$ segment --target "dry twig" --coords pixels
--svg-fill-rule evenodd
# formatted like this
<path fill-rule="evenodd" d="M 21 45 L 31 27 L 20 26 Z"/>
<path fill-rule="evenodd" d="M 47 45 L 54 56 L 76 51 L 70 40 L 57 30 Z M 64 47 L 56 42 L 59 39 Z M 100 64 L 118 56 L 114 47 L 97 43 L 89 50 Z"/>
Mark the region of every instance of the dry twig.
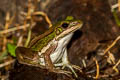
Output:
<path fill-rule="evenodd" d="M 109 51 L 108 50 L 108 55 L 107 62 L 111 64 L 115 64 L 115 58 L 113 54 Z"/>
<path fill-rule="evenodd" d="M 120 11 L 120 0 L 118 0 L 118 11 Z"/>
<path fill-rule="evenodd" d="M 96 70 L 96 75 L 95 79 L 98 79 L 99 75 L 99 65 L 97 60 L 95 59 L 97 58 L 93 58 L 94 62 L 95 60 L 97 71 Z"/>
<path fill-rule="evenodd" d="M 13 16 L 10 20 L 10 14 L 9 11 L 6 15 L 6 20 L 5 27 L 5 31 L 9 30 L 8 29 L 8 28 L 12 22 L 13 20 Z M 2 50 L 4 51 L 6 48 L 7 41 L 6 36 L 6 34 L 3 38 L 3 45 Z"/>
<path fill-rule="evenodd" d="M 11 60 L 9 61 L 8 61 L 2 64 L 0 64 L 0 68 L 1 68 L 10 64 L 14 63 L 15 60 Z"/>
<path fill-rule="evenodd" d="M 39 12 L 34 12 L 33 15 L 41 15 L 45 17 L 45 19 L 49 25 L 49 27 L 52 27 L 52 23 L 48 16 L 47 15 L 47 14 L 41 11 L 37 11 Z"/>
<path fill-rule="evenodd" d="M 120 38 L 120 36 L 118 36 L 108 48 L 104 51 L 104 55 L 115 45 Z"/>
<path fill-rule="evenodd" d="M 119 73 L 119 71 L 116 67 L 120 64 L 120 58 L 119 60 L 113 67 L 114 70 L 118 73 Z"/>
<path fill-rule="evenodd" d="M 0 31 L 0 34 L 4 34 L 15 31 L 20 29 L 24 29 L 24 25 L 21 26 L 12 28 L 6 30 Z M 25 27 L 26 28 L 30 26 L 30 24 L 26 24 Z M 33 25 L 35 25 L 34 23 Z"/>

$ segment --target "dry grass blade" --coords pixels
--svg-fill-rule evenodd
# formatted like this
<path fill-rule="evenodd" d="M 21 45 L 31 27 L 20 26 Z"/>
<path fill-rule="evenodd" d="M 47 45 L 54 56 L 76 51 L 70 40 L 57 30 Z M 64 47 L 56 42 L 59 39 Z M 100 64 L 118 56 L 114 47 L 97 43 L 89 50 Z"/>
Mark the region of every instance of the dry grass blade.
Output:
<path fill-rule="evenodd" d="M 47 15 L 47 14 L 41 11 L 37 11 L 39 12 L 34 12 L 33 15 L 41 15 L 45 17 L 45 19 L 49 25 L 49 28 L 52 27 L 52 23 L 48 16 Z"/>
<path fill-rule="evenodd" d="M 119 60 L 113 67 L 114 70 L 118 73 L 119 73 L 119 71 L 116 67 L 120 64 L 120 58 Z"/>
<path fill-rule="evenodd" d="M 111 10 L 112 12 L 117 8 L 119 7 L 119 3 L 118 0 L 108 0 L 109 2 L 110 7 L 111 5 Z"/>
<path fill-rule="evenodd" d="M 11 28 L 6 30 L 0 31 L 0 34 L 4 34 L 15 31 L 17 30 L 26 28 L 30 26 L 30 24 L 25 24 L 27 25 L 23 25 L 18 27 Z M 31 25 L 34 26 L 36 24 Z"/>
<path fill-rule="evenodd" d="M 96 58 L 93 58 L 94 62 L 95 60 L 97 70 L 96 73 L 95 79 L 98 79 L 99 77 L 99 66 L 98 62 Z"/>
<path fill-rule="evenodd" d="M 111 10 L 111 11 L 115 11 L 113 10 L 118 7 L 118 4 L 114 4 L 116 5 L 112 5 Z"/>
<path fill-rule="evenodd" d="M 111 64 L 115 64 L 115 58 L 113 54 L 109 51 L 108 50 L 108 55 L 107 62 Z"/>
<path fill-rule="evenodd" d="M 82 59 L 83 66 L 86 68 L 86 63 L 84 59 Z"/>
<path fill-rule="evenodd" d="M 120 0 L 118 0 L 118 11 L 120 11 Z"/>
<path fill-rule="evenodd" d="M 14 63 L 15 60 L 11 60 L 9 61 L 8 61 L 2 64 L 0 64 L 0 68 L 4 67 L 12 63 Z"/>
<path fill-rule="evenodd" d="M 115 45 L 120 38 L 120 36 L 118 36 L 108 48 L 104 51 L 104 55 Z"/>
<path fill-rule="evenodd" d="M 21 35 L 18 40 L 17 45 L 18 46 L 22 46 L 23 36 Z"/>
<path fill-rule="evenodd" d="M 6 17 L 5 30 L 6 32 L 9 26 L 10 26 L 10 22 L 13 22 L 10 20 L 10 16 L 9 12 L 7 12 Z M 7 40 L 5 35 L 3 38 L 3 45 L 2 50 L 4 51 L 6 48 Z"/>

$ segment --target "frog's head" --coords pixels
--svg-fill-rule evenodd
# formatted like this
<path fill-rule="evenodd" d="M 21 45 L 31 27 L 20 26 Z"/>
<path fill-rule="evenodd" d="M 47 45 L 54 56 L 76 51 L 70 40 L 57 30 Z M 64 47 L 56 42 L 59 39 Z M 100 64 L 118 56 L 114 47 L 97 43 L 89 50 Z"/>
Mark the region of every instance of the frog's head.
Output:
<path fill-rule="evenodd" d="M 59 39 L 66 36 L 67 35 L 72 33 L 81 28 L 83 23 L 81 22 L 83 21 L 78 20 L 74 20 L 74 18 L 70 16 L 68 16 L 65 20 L 57 23 L 55 27 L 56 39 L 56 40 L 60 40 Z"/>

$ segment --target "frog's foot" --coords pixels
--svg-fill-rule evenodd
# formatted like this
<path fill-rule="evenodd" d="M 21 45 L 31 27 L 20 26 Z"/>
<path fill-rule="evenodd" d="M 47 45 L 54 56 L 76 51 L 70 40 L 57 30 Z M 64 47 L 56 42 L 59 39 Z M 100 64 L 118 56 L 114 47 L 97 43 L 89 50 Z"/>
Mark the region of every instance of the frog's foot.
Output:
<path fill-rule="evenodd" d="M 71 77 L 70 73 L 71 75 L 72 73 L 71 72 L 63 70 L 57 69 L 53 69 L 49 71 L 62 74 L 68 75 L 66 76 Z"/>
<path fill-rule="evenodd" d="M 63 69 L 66 67 L 70 68 L 70 69 L 73 73 L 75 76 L 76 77 L 78 77 L 74 69 L 72 68 L 74 68 L 80 71 L 81 72 L 82 72 L 81 68 L 78 66 L 68 63 L 70 62 L 65 63 L 67 62 L 63 62 L 61 63 L 55 64 L 56 68 L 58 66 L 62 66 L 62 70 Z"/>
<path fill-rule="evenodd" d="M 64 53 L 62 58 L 62 63 L 57 63 L 57 64 L 54 64 L 54 66 L 58 67 L 57 66 L 62 66 L 62 69 L 64 69 L 66 67 L 70 68 L 70 70 L 73 72 L 74 75 L 75 75 L 75 77 L 78 77 L 75 71 L 73 70 L 76 69 L 79 70 L 80 72 L 82 72 L 81 68 L 79 66 L 76 66 L 76 65 L 70 64 L 70 62 L 68 61 L 68 57 L 67 57 L 67 49 L 64 50 Z M 73 68 L 75 68 L 73 69 Z"/>

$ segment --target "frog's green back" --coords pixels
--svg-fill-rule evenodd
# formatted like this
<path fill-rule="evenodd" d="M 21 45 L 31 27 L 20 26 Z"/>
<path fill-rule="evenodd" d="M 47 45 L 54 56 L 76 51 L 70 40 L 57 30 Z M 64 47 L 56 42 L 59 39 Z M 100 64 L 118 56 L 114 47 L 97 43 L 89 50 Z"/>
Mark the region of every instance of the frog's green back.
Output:
<path fill-rule="evenodd" d="M 58 22 L 52 26 L 49 30 L 42 34 L 34 38 L 30 43 L 29 48 L 30 48 L 35 51 L 41 51 L 42 48 L 46 46 L 47 46 L 47 45 L 51 40 L 55 38 L 56 34 L 55 29 L 61 24 L 61 20 L 60 22 Z"/>
<path fill-rule="evenodd" d="M 47 32 L 44 33 L 39 36 L 38 36 L 32 40 L 29 46 L 29 48 L 30 48 L 35 51 L 41 51 L 41 49 L 49 43 L 55 36 L 54 28 L 50 28 Z"/>

